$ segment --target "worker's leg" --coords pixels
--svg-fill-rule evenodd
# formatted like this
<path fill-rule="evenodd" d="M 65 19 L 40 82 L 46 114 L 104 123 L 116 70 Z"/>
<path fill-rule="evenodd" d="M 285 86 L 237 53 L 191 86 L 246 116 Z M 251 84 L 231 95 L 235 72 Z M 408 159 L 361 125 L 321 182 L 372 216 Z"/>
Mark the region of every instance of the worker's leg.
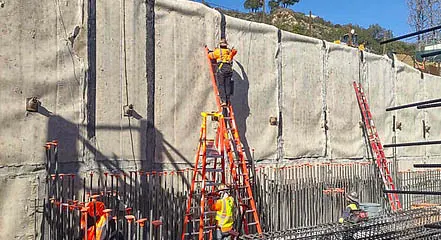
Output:
<path fill-rule="evenodd" d="M 216 229 L 216 235 L 215 240 L 222 240 L 222 231 L 220 229 Z"/>
<path fill-rule="evenodd" d="M 216 74 L 217 85 L 221 102 L 222 103 L 226 103 L 226 97 L 225 80 L 225 75 L 220 69 Z"/>
<path fill-rule="evenodd" d="M 232 77 L 233 73 L 231 64 L 224 64 L 224 65 L 221 70 L 224 76 L 225 86 L 226 101 L 229 102 L 230 100 L 230 96 L 232 92 Z"/>
<path fill-rule="evenodd" d="M 227 232 L 222 232 L 222 240 L 231 240 L 231 235 Z"/>

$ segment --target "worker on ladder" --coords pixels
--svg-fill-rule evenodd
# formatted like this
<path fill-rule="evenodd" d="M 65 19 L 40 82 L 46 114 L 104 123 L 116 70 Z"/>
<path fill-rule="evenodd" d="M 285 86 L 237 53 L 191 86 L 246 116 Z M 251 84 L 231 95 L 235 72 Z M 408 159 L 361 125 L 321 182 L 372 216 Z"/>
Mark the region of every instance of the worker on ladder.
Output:
<path fill-rule="evenodd" d="M 232 196 L 230 196 L 227 186 L 225 184 L 221 184 L 218 188 L 218 192 L 221 198 L 214 202 L 213 201 L 209 201 L 210 206 L 211 210 L 216 211 L 216 215 L 215 219 L 216 221 L 217 227 L 214 238 L 216 240 L 231 240 L 232 233 L 234 221 L 233 217 L 234 209 L 234 200 Z"/>
<path fill-rule="evenodd" d="M 232 67 L 233 59 L 237 52 L 237 50 L 233 48 L 231 49 L 228 48 L 228 44 L 225 38 L 222 38 L 219 44 L 219 47 L 209 53 L 208 56 L 210 60 L 215 61 L 217 65 L 216 69 L 216 80 L 221 102 L 221 106 L 226 107 L 229 102 L 230 95 L 232 95 L 234 90 L 234 83 L 232 79 L 233 72 Z"/>

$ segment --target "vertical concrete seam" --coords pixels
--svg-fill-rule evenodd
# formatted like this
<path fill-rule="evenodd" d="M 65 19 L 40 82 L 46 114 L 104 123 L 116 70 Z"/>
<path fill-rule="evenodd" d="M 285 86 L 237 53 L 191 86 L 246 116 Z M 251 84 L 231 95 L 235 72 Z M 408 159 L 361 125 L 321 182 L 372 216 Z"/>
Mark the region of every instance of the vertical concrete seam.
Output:
<path fill-rule="evenodd" d="M 91 140 L 95 138 L 96 134 L 96 0 L 88 0 L 88 5 L 87 28 L 87 58 L 88 62 L 87 79 L 87 136 L 87 140 Z M 93 153 L 94 157 L 96 155 Z"/>
<path fill-rule="evenodd" d="M 276 54 L 275 59 L 276 57 L 277 71 L 277 77 L 278 99 L 278 123 L 277 146 L 277 161 L 282 161 L 284 157 L 283 144 L 283 111 L 282 113 L 283 105 L 283 87 L 282 83 L 283 77 L 282 79 L 283 74 L 282 69 L 282 31 L 278 28 L 277 35 L 278 40 Z"/>
<path fill-rule="evenodd" d="M 329 52 L 329 47 L 327 46 L 325 41 L 322 41 L 322 75 L 323 73 L 322 80 L 322 104 L 323 124 L 322 128 L 323 127 L 325 138 L 325 143 L 323 155 L 323 156 L 326 160 L 328 156 L 329 135 L 328 137 L 328 120 L 327 111 L 328 113 L 326 97 L 327 97 L 327 86 L 328 72 L 327 72 Z"/>
<path fill-rule="evenodd" d="M 146 139 L 147 139 L 145 148 L 146 154 L 145 153 L 147 164 L 150 163 L 150 169 L 154 162 L 155 153 L 156 145 L 155 114 L 155 106 L 154 108 L 155 100 L 155 13 L 154 8 L 155 4 L 155 0 L 146 0 L 146 70 L 147 92 L 147 110 L 146 117 L 147 121 L 146 132 Z"/>

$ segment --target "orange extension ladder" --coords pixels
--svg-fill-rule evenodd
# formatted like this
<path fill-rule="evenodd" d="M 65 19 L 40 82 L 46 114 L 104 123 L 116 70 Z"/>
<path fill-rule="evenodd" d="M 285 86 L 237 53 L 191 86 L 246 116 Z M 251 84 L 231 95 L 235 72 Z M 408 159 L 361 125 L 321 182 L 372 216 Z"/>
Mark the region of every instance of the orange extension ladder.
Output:
<path fill-rule="evenodd" d="M 241 228 L 235 230 L 240 231 L 243 227 L 245 234 L 252 232 L 262 233 L 261 225 L 252 192 L 248 170 L 250 164 L 245 155 L 240 139 L 236 123 L 232 106 L 228 103 L 226 107 L 221 106 L 213 68 L 211 62 L 208 58 L 208 49 L 206 48 L 206 53 L 210 68 L 210 74 L 216 99 L 218 110 L 217 112 L 202 112 L 202 121 L 200 133 L 200 137 L 193 172 L 193 176 L 190 191 L 188 196 L 186 213 L 183 224 L 182 240 L 189 239 L 208 239 L 212 239 L 212 235 L 217 226 L 214 217 L 216 212 L 209 210 L 208 201 L 218 199 L 216 187 L 222 184 L 229 186 L 235 200 L 235 205 L 239 212 L 235 218 L 235 224 Z M 207 118 L 209 117 L 218 124 L 214 139 L 207 139 Z M 240 226 L 236 224 L 240 222 Z"/>
<path fill-rule="evenodd" d="M 368 135 L 370 145 L 372 150 L 375 155 L 376 160 L 376 164 L 378 168 L 385 186 L 385 190 L 396 190 L 395 184 L 394 184 L 385 154 L 376 127 L 375 127 L 366 97 L 360 84 L 357 84 L 354 80 L 353 86 L 356 93 L 358 104 L 359 105 L 365 129 Z M 398 194 L 394 193 L 388 193 L 387 196 L 389 200 L 392 212 L 401 209 L 401 203 L 399 199 Z"/>

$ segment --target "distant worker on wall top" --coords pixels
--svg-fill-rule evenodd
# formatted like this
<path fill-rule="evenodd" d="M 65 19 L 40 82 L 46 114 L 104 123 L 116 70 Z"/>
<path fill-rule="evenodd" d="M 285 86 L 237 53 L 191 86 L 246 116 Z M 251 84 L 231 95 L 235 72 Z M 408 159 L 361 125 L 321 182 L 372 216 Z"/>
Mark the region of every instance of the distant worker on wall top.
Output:
<path fill-rule="evenodd" d="M 233 48 L 231 49 L 228 48 L 228 44 L 225 38 L 222 38 L 219 44 L 219 47 L 214 49 L 214 51 L 210 51 L 208 56 L 211 60 L 216 62 L 217 65 L 216 70 L 216 80 L 221 102 L 221 106 L 226 107 L 229 103 L 230 99 L 230 95 L 232 95 L 234 90 L 234 83 L 232 78 L 233 72 L 232 67 L 233 59 L 237 52 L 237 50 Z"/>

